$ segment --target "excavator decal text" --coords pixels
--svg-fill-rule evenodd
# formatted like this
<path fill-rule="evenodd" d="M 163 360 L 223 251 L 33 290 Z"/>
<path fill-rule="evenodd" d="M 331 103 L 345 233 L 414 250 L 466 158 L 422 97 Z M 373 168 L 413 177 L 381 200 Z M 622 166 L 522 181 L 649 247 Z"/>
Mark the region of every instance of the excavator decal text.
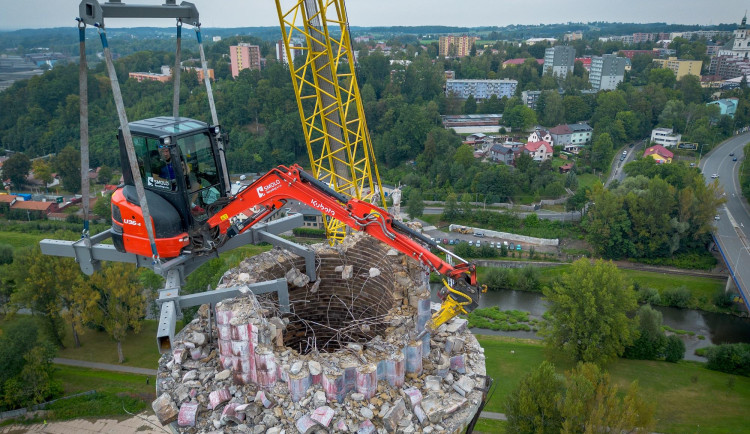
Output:
<path fill-rule="evenodd" d="M 275 190 L 281 185 L 281 181 L 279 180 L 275 180 L 267 185 L 258 187 L 256 190 L 257 193 L 259 198 L 264 196 L 269 193 Z"/>
<path fill-rule="evenodd" d="M 310 199 L 312 200 L 310 202 L 313 207 L 318 209 L 328 215 L 335 218 L 335 211 L 314 199 Z"/>

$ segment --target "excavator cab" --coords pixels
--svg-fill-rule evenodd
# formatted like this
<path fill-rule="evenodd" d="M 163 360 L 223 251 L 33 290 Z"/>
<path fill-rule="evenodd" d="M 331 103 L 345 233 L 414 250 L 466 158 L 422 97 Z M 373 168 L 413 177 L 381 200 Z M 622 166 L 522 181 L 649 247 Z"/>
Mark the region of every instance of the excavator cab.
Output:
<path fill-rule="evenodd" d="M 177 257 L 184 248 L 189 246 L 193 235 L 211 215 L 213 210 L 227 194 L 228 189 L 226 171 L 219 154 L 218 140 L 222 140 L 219 128 L 190 118 L 158 117 L 128 123 L 131 133 L 140 176 L 144 187 L 154 227 L 156 245 L 159 256 L 165 258 Z M 118 134 L 124 185 L 116 190 L 112 197 L 112 229 L 114 245 L 118 251 L 147 256 L 152 255 L 138 196 L 121 129 Z"/>

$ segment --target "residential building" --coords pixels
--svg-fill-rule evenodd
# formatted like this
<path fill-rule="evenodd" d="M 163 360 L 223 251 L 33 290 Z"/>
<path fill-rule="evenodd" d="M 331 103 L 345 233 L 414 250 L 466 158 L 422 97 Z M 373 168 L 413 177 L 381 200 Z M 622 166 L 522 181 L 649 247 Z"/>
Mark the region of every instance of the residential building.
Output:
<path fill-rule="evenodd" d="M 555 47 L 547 48 L 545 51 L 544 66 L 544 75 L 552 75 L 563 78 L 573 72 L 575 57 L 575 48 L 568 46 L 557 46 Z"/>
<path fill-rule="evenodd" d="M 625 66 L 628 59 L 610 54 L 605 54 L 601 57 L 593 57 L 591 63 L 591 68 L 589 76 L 589 80 L 593 89 L 600 90 L 614 90 L 624 79 Z"/>
<path fill-rule="evenodd" d="M 657 128 L 652 130 L 651 138 L 651 142 L 661 145 L 665 147 L 672 147 L 676 146 L 681 140 L 681 134 L 675 134 L 671 128 Z"/>
<path fill-rule="evenodd" d="M 580 152 L 581 149 L 591 142 L 593 130 L 587 123 L 578 123 L 576 124 L 562 124 L 550 129 L 549 131 L 554 143 L 558 146 L 562 146 L 564 151 L 571 152 L 576 154 Z"/>
<path fill-rule="evenodd" d="M 491 146 L 489 154 L 490 159 L 495 162 L 499 162 L 503 163 L 507 165 L 513 165 L 515 160 L 515 155 L 514 151 L 511 147 L 507 147 L 500 144 L 495 144 Z"/>
<path fill-rule="evenodd" d="M 590 71 L 591 67 L 592 59 L 591 57 L 585 57 L 581 58 L 576 58 L 575 61 L 578 62 L 580 61 L 586 71 Z"/>
<path fill-rule="evenodd" d="M 650 56 L 653 58 L 658 57 L 659 53 L 655 50 L 620 50 L 616 53 L 625 57 L 632 60 L 633 57 L 638 54 Z"/>
<path fill-rule="evenodd" d="M 660 67 L 672 70 L 675 74 L 677 80 L 686 75 L 693 75 L 699 78 L 701 73 L 702 61 L 692 60 L 682 60 L 675 57 L 670 57 L 667 59 L 654 59 L 653 62 Z"/>
<path fill-rule="evenodd" d="M 659 164 L 667 164 L 671 163 L 674 156 L 674 154 L 661 145 L 654 145 L 646 149 L 643 156 L 646 157 L 652 157 Z"/>
<path fill-rule="evenodd" d="M 500 122 L 502 118 L 502 114 L 476 114 L 472 115 L 445 115 L 441 116 L 444 127 L 452 129 L 457 133 L 467 133 L 471 134 L 476 133 L 497 133 L 500 129 Z"/>
<path fill-rule="evenodd" d="M 502 68 L 504 69 L 509 66 L 517 66 L 522 65 L 530 58 L 516 58 L 512 59 L 508 59 L 502 63 Z M 540 65 L 544 65 L 544 59 L 533 59 Z"/>
<path fill-rule="evenodd" d="M 168 82 L 171 78 L 171 74 L 166 75 L 164 74 L 145 72 L 129 72 L 128 76 L 138 81 L 138 82 L 149 81 Z"/>
<path fill-rule="evenodd" d="M 238 45 L 230 46 L 230 56 L 232 77 L 236 78 L 241 70 L 247 69 L 254 70 L 261 70 L 261 62 L 260 47 L 256 45 L 252 45 L 247 43 L 239 43 Z"/>
<path fill-rule="evenodd" d="M 553 139 L 549 131 L 538 127 L 528 136 L 527 142 L 536 142 L 545 141 L 554 147 Z"/>
<path fill-rule="evenodd" d="M 538 161 L 543 161 L 552 159 L 553 155 L 553 149 L 551 144 L 545 141 L 529 142 L 523 148 L 523 152 L 529 154 L 533 160 Z"/>
<path fill-rule="evenodd" d="M 220 36 L 213 36 L 212 38 L 212 42 L 220 42 L 222 39 L 222 37 Z"/>
<path fill-rule="evenodd" d="M 721 99 L 707 103 L 707 105 L 715 105 L 719 107 L 720 111 L 720 115 L 727 115 L 734 118 L 738 104 L 738 98 L 729 98 L 725 99 Z"/>
<path fill-rule="evenodd" d="M 532 91 L 528 90 L 522 92 L 522 100 L 525 105 L 530 108 L 536 110 L 537 102 L 542 92 L 538 90 Z"/>
<path fill-rule="evenodd" d="M 205 76 L 202 67 L 184 67 L 183 65 L 182 69 L 185 71 L 194 71 L 196 74 L 199 81 L 199 82 L 203 82 L 205 78 Z M 207 69 L 209 79 L 213 81 L 214 79 L 215 81 L 214 69 L 210 68 Z"/>
<path fill-rule="evenodd" d="M 656 41 L 658 37 L 658 33 L 634 33 L 633 36 L 633 43 L 650 42 Z"/>
<path fill-rule="evenodd" d="M 529 38 L 524 42 L 528 45 L 534 45 L 537 43 L 547 42 L 553 45 L 557 42 L 557 38 Z"/>
<path fill-rule="evenodd" d="M 750 58 L 723 55 L 711 58 L 709 69 L 709 74 L 718 76 L 721 79 L 729 79 L 744 76 L 750 76 Z"/>
<path fill-rule="evenodd" d="M 290 48 L 291 55 L 291 59 L 288 59 L 285 47 L 283 40 L 278 40 L 275 45 L 275 52 L 277 61 L 286 65 L 293 62 L 296 57 L 303 55 L 303 49 L 298 49 L 294 48 L 304 46 L 305 42 L 301 40 L 292 39 L 292 45 Z"/>
<path fill-rule="evenodd" d="M 510 98 L 514 96 L 518 83 L 516 80 L 503 79 L 497 80 L 473 80 L 454 79 L 446 81 L 446 95 L 454 95 L 460 98 L 465 99 L 472 95 L 477 101 L 481 101 L 495 95 L 499 98 L 505 97 Z"/>
<path fill-rule="evenodd" d="M 440 36 L 439 41 L 439 55 L 446 57 L 464 57 L 469 55 L 472 47 L 478 38 L 471 36 L 464 35 L 462 36 Z"/>
<path fill-rule="evenodd" d="M 565 34 L 562 39 L 566 42 L 578 40 L 580 40 L 584 37 L 582 31 L 576 31 L 574 32 Z"/>

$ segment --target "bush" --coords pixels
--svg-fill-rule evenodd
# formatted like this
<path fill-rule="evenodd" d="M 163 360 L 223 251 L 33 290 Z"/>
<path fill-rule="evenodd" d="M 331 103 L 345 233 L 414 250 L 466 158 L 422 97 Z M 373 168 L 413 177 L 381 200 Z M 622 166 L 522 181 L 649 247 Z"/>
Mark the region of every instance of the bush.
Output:
<path fill-rule="evenodd" d="M 539 272 L 537 268 L 533 267 L 525 267 L 517 271 L 516 278 L 516 289 L 524 291 L 541 291 L 541 283 L 539 279 Z"/>
<path fill-rule="evenodd" d="M 7 244 L 0 244 L 0 265 L 13 263 L 13 247 Z"/>
<path fill-rule="evenodd" d="M 684 308 L 688 306 L 691 296 L 690 290 L 683 286 L 676 288 L 670 288 L 663 291 L 661 295 L 663 301 L 666 305 L 676 307 Z"/>
<path fill-rule="evenodd" d="M 718 307 L 723 308 L 727 308 L 733 306 L 735 294 L 728 292 L 721 288 L 716 290 L 713 296 L 713 303 Z"/>
<path fill-rule="evenodd" d="M 707 368 L 722 372 L 746 376 L 750 376 L 750 344 L 739 343 L 737 344 L 725 344 L 708 348 L 706 351 L 706 356 L 708 359 Z"/>
<path fill-rule="evenodd" d="M 661 304 L 661 297 L 659 293 L 656 289 L 648 287 L 643 287 L 639 285 L 639 286 L 636 292 L 637 299 L 640 304 L 646 304 L 657 305 Z"/>
<path fill-rule="evenodd" d="M 672 335 L 666 338 L 666 344 L 663 353 L 665 360 L 668 362 L 676 363 L 678 361 L 683 359 L 685 354 L 686 348 L 684 342 L 678 336 Z"/>
<path fill-rule="evenodd" d="M 312 228 L 298 227 L 293 229 L 293 234 L 298 237 L 315 238 L 321 238 L 321 239 L 325 238 L 325 230 Z"/>
<path fill-rule="evenodd" d="M 496 291 L 513 288 L 515 279 L 510 269 L 502 268 L 490 268 L 485 276 L 485 280 L 483 283 L 487 285 L 489 290 Z"/>
<path fill-rule="evenodd" d="M 662 354 L 667 343 L 667 339 L 662 329 L 662 314 L 652 308 L 648 305 L 644 305 L 639 308 L 635 319 L 637 324 L 638 336 L 634 341 L 632 345 L 625 348 L 624 357 L 634 359 L 655 360 Z"/>

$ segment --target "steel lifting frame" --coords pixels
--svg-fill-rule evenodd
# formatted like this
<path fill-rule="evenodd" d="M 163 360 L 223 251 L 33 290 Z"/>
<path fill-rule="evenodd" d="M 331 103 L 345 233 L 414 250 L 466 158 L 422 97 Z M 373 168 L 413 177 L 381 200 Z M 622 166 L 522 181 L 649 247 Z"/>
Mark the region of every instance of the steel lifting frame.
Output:
<path fill-rule="evenodd" d="M 152 258 L 126 253 L 117 252 L 113 245 L 101 243 L 111 237 L 111 230 L 104 231 L 89 238 L 84 238 L 78 241 L 66 241 L 47 239 L 40 241 L 41 251 L 46 255 L 75 258 L 84 274 L 90 275 L 101 268 L 101 261 L 133 263 L 138 267 L 146 267 L 165 278 L 166 282 L 156 302 L 161 305 L 160 319 L 157 335 L 157 344 L 160 352 L 169 351 L 173 342 L 178 311 L 184 308 L 208 303 L 213 305 L 222 300 L 235 297 L 248 290 L 257 295 L 276 291 L 282 312 L 289 312 L 289 297 L 286 279 L 279 279 L 248 285 L 186 295 L 180 295 L 180 289 L 184 282 L 184 278 L 204 263 L 220 254 L 244 245 L 266 242 L 285 249 L 305 259 L 305 274 L 313 281 L 317 280 L 315 258 L 315 254 L 312 249 L 287 240 L 276 235 L 304 225 L 303 217 L 300 213 L 273 221 L 256 225 L 245 232 L 230 239 L 215 251 L 215 255 L 196 256 L 185 254 L 162 263 L 155 263 Z"/>
<path fill-rule="evenodd" d="M 95 0 L 82 0 L 79 6 L 79 16 L 86 25 L 94 26 L 103 25 L 105 18 L 172 18 L 179 19 L 186 23 L 195 26 L 200 25 L 199 12 L 193 3 L 183 2 L 179 5 L 176 4 L 176 0 L 165 0 L 165 4 L 161 5 L 130 5 L 122 3 L 120 0 L 111 0 L 102 4 Z"/>

